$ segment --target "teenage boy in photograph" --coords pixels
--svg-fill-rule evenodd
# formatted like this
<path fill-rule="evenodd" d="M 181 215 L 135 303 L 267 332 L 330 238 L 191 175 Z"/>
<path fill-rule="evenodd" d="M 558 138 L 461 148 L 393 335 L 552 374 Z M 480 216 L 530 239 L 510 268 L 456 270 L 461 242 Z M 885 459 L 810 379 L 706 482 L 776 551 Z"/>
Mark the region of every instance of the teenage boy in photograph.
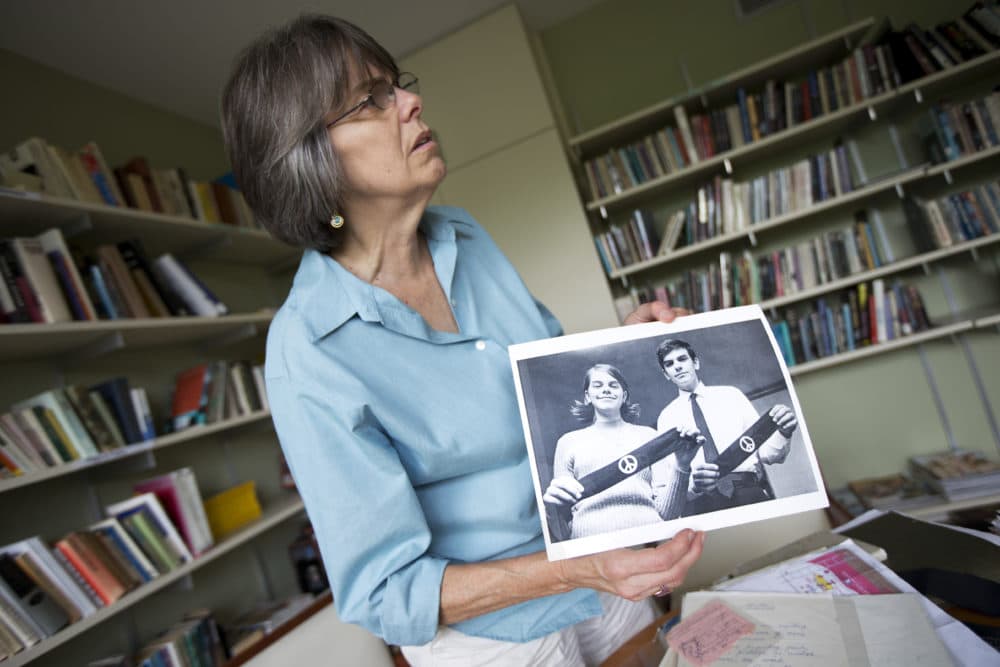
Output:
<path fill-rule="evenodd" d="M 798 425 L 796 415 L 789 407 L 779 404 L 772 407 L 768 413 L 779 429 L 730 473 L 720 477 L 719 466 L 714 463 L 719 454 L 736 444 L 741 435 L 760 418 L 757 411 L 740 389 L 730 386 L 707 386 L 699 379 L 700 359 L 690 344 L 678 339 L 664 339 L 657 348 L 657 360 L 666 378 L 678 388 L 678 396 L 661 411 L 657 421 L 657 431 L 663 432 L 673 427 L 696 427 L 706 440 L 692 461 L 685 516 L 704 513 L 769 500 L 775 497 L 763 466 L 783 463 L 789 453 L 791 436 Z"/>

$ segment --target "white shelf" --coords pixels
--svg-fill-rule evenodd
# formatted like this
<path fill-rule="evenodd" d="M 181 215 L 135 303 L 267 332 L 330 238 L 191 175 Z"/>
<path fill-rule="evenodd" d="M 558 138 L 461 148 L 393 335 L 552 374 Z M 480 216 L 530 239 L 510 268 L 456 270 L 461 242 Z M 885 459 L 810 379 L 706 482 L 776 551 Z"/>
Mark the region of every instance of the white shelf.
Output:
<path fill-rule="evenodd" d="M 643 183 L 619 193 L 587 202 L 585 207 L 590 211 L 617 208 L 636 203 L 672 186 L 677 186 L 701 177 L 707 173 L 717 173 L 722 171 L 727 159 L 735 171 L 740 164 L 752 162 L 786 149 L 792 143 L 805 143 L 821 135 L 835 134 L 852 124 L 874 116 L 884 115 L 905 104 L 913 104 L 912 96 L 919 89 L 924 96 L 934 95 L 946 86 L 953 86 L 987 75 L 992 71 L 1000 68 L 1000 50 L 892 90 L 818 117 L 732 150 L 717 155 L 685 168 Z M 955 169 L 961 159 L 948 164 Z"/>
<path fill-rule="evenodd" d="M 687 256 L 694 255 L 718 246 L 747 239 L 756 234 L 799 222 L 809 217 L 850 205 L 903 185 L 925 178 L 925 167 L 920 167 L 868 185 L 863 186 L 847 194 L 831 198 L 804 208 L 752 224 L 748 229 L 723 234 L 682 248 L 671 253 L 628 265 L 612 272 L 608 278 L 616 279 L 654 267 Z"/>
<path fill-rule="evenodd" d="M 159 449 L 185 443 L 216 433 L 235 429 L 270 418 L 270 412 L 266 410 L 208 425 L 198 425 L 178 432 L 165 435 L 146 442 L 129 445 L 116 450 L 102 453 L 96 456 L 30 472 L 17 477 L 0 480 L 0 494 L 22 487 L 104 465 L 150 452 Z"/>
<path fill-rule="evenodd" d="M 857 43 L 877 25 L 875 19 L 868 18 L 793 48 L 738 71 L 731 73 L 684 94 L 670 98 L 569 139 L 570 146 L 585 153 L 639 136 L 646 129 L 652 131 L 672 120 L 675 106 L 702 100 L 709 101 L 731 98 L 740 87 L 751 88 L 764 84 L 768 79 L 786 78 L 800 72 L 804 66 L 825 64 L 835 58 L 848 55 L 848 44 Z"/>
<path fill-rule="evenodd" d="M 949 512 L 995 504 L 1000 504 L 1000 494 L 993 494 L 973 497 L 952 501 L 942 500 L 942 502 L 900 511 L 914 517 L 931 519 L 932 518 L 944 518 Z"/>
<path fill-rule="evenodd" d="M 975 319 L 975 327 L 978 329 L 987 329 L 993 327 L 1000 327 L 1000 313 L 994 315 Z"/>
<path fill-rule="evenodd" d="M 300 498 L 296 496 L 276 503 L 266 511 L 261 518 L 218 543 L 204 554 L 175 570 L 168 572 L 128 593 L 112 604 L 50 636 L 34 646 L 17 654 L 2 664 L 16 667 L 26 664 L 96 626 L 140 601 L 154 594 L 220 557 L 247 543 L 260 534 L 302 512 L 305 508 Z"/>
<path fill-rule="evenodd" d="M 211 223 L 183 217 L 42 195 L 35 193 L 16 193 L 7 188 L 0 191 L 0 216 L 6 236 L 36 235 L 51 227 L 59 227 L 67 237 L 86 232 L 93 232 L 105 242 L 115 242 L 136 237 L 141 238 L 143 246 L 150 254 L 170 252 L 182 257 L 190 254 L 209 255 L 218 260 L 270 265 L 289 261 L 301 252 L 273 239 L 265 231 L 221 223 Z"/>
<path fill-rule="evenodd" d="M 608 275 L 608 279 L 618 279 L 689 256 L 696 255 L 723 245 L 748 239 L 753 235 L 774 230 L 792 224 L 796 224 L 807 218 L 864 200 L 894 189 L 927 181 L 946 172 L 977 164 L 1000 156 L 1000 146 L 972 154 L 951 162 L 932 166 L 922 166 L 864 186 L 850 193 L 823 201 L 806 208 L 752 224 L 748 229 L 721 235 L 682 248 L 665 255 L 661 255 L 617 269 Z"/>
<path fill-rule="evenodd" d="M 967 252 L 972 252 L 979 248 L 1000 242 L 1000 233 L 961 243 L 948 247 L 913 256 L 870 270 L 848 276 L 816 287 L 760 302 L 760 306 L 765 310 L 784 306 L 793 303 L 806 300 L 881 277 L 893 274 Z"/>
<path fill-rule="evenodd" d="M 105 347 L 129 347 L 140 348 L 198 342 L 215 343 L 233 334 L 262 335 L 274 317 L 274 309 L 263 309 L 255 313 L 208 317 L 193 316 L 68 322 L 47 324 L 35 323 L 0 325 L 0 363 L 61 355 L 77 356 L 91 350 L 96 354 Z"/>
<path fill-rule="evenodd" d="M 796 376 L 823 369 L 856 361 L 865 358 L 889 352 L 974 329 L 976 324 L 972 319 L 937 327 L 892 340 L 867 346 L 862 348 L 794 365 L 788 369 L 791 376 Z"/>

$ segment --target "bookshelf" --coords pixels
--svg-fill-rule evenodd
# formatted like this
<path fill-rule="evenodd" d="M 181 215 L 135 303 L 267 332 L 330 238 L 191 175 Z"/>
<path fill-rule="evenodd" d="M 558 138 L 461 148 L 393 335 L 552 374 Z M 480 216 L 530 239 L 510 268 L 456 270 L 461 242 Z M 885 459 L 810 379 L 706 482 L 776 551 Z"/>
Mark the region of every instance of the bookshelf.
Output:
<path fill-rule="evenodd" d="M 267 409 L 175 432 L 93 456 L 0 480 L 0 493 L 6 506 L 23 508 L 0 520 L 0 545 L 37 535 L 49 545 L 70 531 L 86 527 L 104 516 L 104 506 L 130 496 L 133 482 L 188 466 L 195 471 L 203 499 L 245 481 L 254 481 L 264 514 L 188 563 L 167 572 L 7 660 L 8 665 L 61 664 L 135 650 L 157 632 L 177 622 L 185 609 L 199 607 L 240 609 L 299 590 L 287 549 L 305 512 L 298 495 L 281 487 L 278 446 Z M 0 325 L 0 366 L 8 379 L 0 393 L 6 405 L 50 388 L 74 383 L 88 385 L 117 375 L 147 389 L 158 424 L 166 417 L 175 376 L 182 369 L 217 359 L 263 358 L 264 338 L 299 253 L 259 230 L 4 189 L 0 187 L 0 228 L 4 238 L 36 235 L 56 226 L 69 244 L 85 247 L 137 238 L 152 256 L 170 252 L 185 261 L 230 307 L 230 314 L 214 317 L 186 316 Z M 213 568 L 212 581 L 197 578 L 206 566 L 227 557 L 240 565 Z M 86 646 L 75 640 L 86 635 Z"/>
<path fill-rule="evenodd" d="M 276 503 L 259 519 L 221 541 L 204 554 L 181 567 L 166 574 L 130 592 L 112 604 L 102 608 L 98 612 L 67 627 L 32 647 L 16 655 L 6 663 L 12 667 L 28 664 L 47 653 L 104 622 L 134 605 L 192 574 L 196 571 L 278 525 L 304 512 L 304 505 L 297 496 Z"/>
<path fill-rule="evenodd" d="M 94 356 L 121 348 L 146 349 L 183 343 L 197 344 L 201 341 L 207 344 L 217 344 L 222 340 L 230 340 L 241 337 L 258 337 L 264 335 L 274 313 L 274 309 L 264 309 L 257 313 L 229 315 L 211 318 L 194 316 L 53 323 L 45 325 L 33 324 L 9 324 L 0 326 L 0 362 L 45 357 L 67 357 Z"/>
<path fill-rule="evenodd" d="M 197 425 L 181 431 L 161 436 L 149 441 L 124 447 L 92 457 L 53 467 L 27 473 L 18 477 L 0 480 L 0 494 L 25 486 L 109 464 L 165 448 L 189 443 L 214 434 L 237 429 L 270 419 L 270 412 L 265 410 L 256 413 L 206 425 Z"/>
<path fill-rule="evenodd" d="M 901 18 L 853 21 L 723 76 L 700 83 L 685 79 L 686 91 L 566 138 L 566 146 L 591 234 L 598 243 L 593 252 L 604 271 L 620 317 L 657 288 L 684 282 L 690 274 L 729 275 L 719 255 L 726 254 L 735 273 L 737 256 L 756 263 L 867 219 L 878 226 L 879 243 L 891 238 L 889 258 L 820 279 L 759 297 L 758 302 L 775 322 L 822 299 L 837 304 L 847 291 L 875 281 L 912 283 L 924 298 L 933 328 L 807 361 L 800 357 L 791 368 L 820 458 L 836 486 L 869 473 L 868 468 L 903 466 L 908 456 L 961 444 L 996 455 L 995 398 L 996 382 L 981 379 L 996 351 L 996 334 L 1000 329 L 1000 291 L 995 287 L 1000 234 L 995 231 L 932 249 L 922 248 L 909 232 L 903 199 L 939 200 L 998 180 L 1000 148 L 994 142 L 935 165 L 924 151 L 931 105 L 982 99 L 1000 78 L 1000 48 L 904 83 L 893 81 L 885 88 L 830 108 L 827 112 L 749 140 L 745 139 L 706 157 L 692 119 L 704 115 L 713 121 L 706 142 L 740 129 L 719 130 L 714 121 L 736 103 L 739 89 L 763 99 L 767 82 L 777 82 L 778 114 L 784 114 L 782 82 L 798 85 L 810 73 L 845 62 L 859 46 L 879 44 L 919 13 L 897 3 Z M 717 225 L 704 237 L 682 239 L 676 248 L 651 256 L 641 245 L 649 241 L 638 228 L 627 242 L 638 262 L 610 256 L 599 234 L 628 227 L 637 210 L 661 237 L 673 213 L 697 206 L 700 189 L 718 193 L 719 178 L 746 186 L 779 174 L 842 143 L 854 186 L 801 208 L 763 218 L 741 209 L 742 225 Z M 739 63 L 739 57 L 709 52 L 695 41 L 663 53 L 663 67 L 705 59 L 698 69 L 711 70 L 719 62 Z M 676 107 L 683 107 L 701 157 L 697 162 L 679 165 L 672 132 L 683 133 Z M 907 432 L 920 431 L 922 437 L 892 440 L 899 432 L 891 427 L 915 411 L 904 402 L 909 395 L 926 407 Z M 734 24 L 736 42 L 767 38 L 760 26 Z M 567 53 L 548 54 L 564 68 L 567 82 L 581 92 L 579 73 L 569 73 Z M 863 452 L 867 442 L 890 443 L 891 454 Z M 936 21 L 951 21 L 965 9 L 940 7 Z M 566 47 L 574 30 L 566 28 L 551 43 Z M 892 375 L 903 372 L 907 388 L 893 389 Z M 856 414 L 848 423 L 823 413 Z M 640 80 L 659 81 L 651 70 Z M 613 53 L 606 72 L 616 71 Z M 596 27 L 582 20 L 580 31 Z M 695 304 L 702 302 L 695 282 Z M 868 216 L 851 219 L 860 210 Z"/>
<path fill-rule="evenodd" d="M 591 198 L 584 187 L 587 210 L 604 214 L 611 210 L 637 204 L 657 194 L 688 185 L 692 182 L 719 173 L 730 173 L 743 166 L 751 167 L 754 162 L 776 155 L 796 145 L 835 135 L 894 113 L 907 106 L 921 103 L 924 98 L 931 99 L 951 88 L 964 86 L 1000 69 L 1000 52 L 993 52 L 959 65 L 832 112 L 828 113 L 735 149 L 721 153 L 679 170 L 625 189 L 620 194 Z M 617 132 L 608 131 L 602 138 L 621 137 L 620 141 L 640 136 L 645 125 L 637 124 L 626 134 L 623 127 L 615 126 Z M 692 101 L 688 97 L 669 102 L 670 107 Z M 577 155 L 582 158 L 591 155 L 592 151 L 584 153 L 578 149 Z M 571 146 L 581 146 L 578 139 L 570 139 Z M 661 124 L 667 124 L 670 120 L 664 119 Z M 943 172 L 946 165 L 939 165 Z M 958 165 L 948 164 L 952 168 Z"/>

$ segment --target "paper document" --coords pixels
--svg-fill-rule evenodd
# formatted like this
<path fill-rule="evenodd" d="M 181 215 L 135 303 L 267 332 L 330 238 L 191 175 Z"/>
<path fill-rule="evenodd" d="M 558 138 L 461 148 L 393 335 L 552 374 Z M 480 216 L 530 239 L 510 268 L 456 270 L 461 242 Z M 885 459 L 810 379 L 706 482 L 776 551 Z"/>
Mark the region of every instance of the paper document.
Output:
<path fill-rule="evenodd" d="M 758 665 L 798 667 L 859 666 L 941 666 L 953 664 L 946 649 L 934 633 L 918 594 L 891 594 L 867 596 L 836 596 L 832 594 L 794 594 L 702 591 L 687 594 L 683 600 L 682 614 L 685 619 L 666 636 L 672 650 L 678 654 L 678 667 L 714 665 Z M 740 620 L 716 624 L 696 623 L 702 609 L 712 609 L 715 617 L 732 617 Z"/>
<path fill-rule="evenodd" d="M 875 596 L 888 592 L 912 593 L 917 594 L 937 635 L 947 647 L 955 664 L 982 667 L 988 665 L 1000 666 L 1000 654 L 974 633 L 924 596 L 889 568 L 881 563 L 848 539 L 840 545 L 801 556 L 743 576 L 719 583 L 714 588 L 718 591 L 785 593 L 823 592 L 839 596 Z"/>

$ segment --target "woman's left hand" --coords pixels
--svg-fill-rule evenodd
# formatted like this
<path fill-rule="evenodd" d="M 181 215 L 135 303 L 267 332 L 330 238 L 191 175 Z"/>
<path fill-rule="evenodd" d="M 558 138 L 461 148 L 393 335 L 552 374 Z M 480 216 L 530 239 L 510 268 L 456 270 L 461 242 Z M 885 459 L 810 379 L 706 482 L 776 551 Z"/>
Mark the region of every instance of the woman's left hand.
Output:
<path fill-rule="evenodd" d="M 626 325 L 645 323 L 657 321 L 668 323 L 673 321 L 678 317 L 690 314 L 688 310 L 683 308 L 672 308 L 665 303 L 660 301 L 655 301 L 642 304 L 634 311 L 625 318 L 624 323 Z"/>

